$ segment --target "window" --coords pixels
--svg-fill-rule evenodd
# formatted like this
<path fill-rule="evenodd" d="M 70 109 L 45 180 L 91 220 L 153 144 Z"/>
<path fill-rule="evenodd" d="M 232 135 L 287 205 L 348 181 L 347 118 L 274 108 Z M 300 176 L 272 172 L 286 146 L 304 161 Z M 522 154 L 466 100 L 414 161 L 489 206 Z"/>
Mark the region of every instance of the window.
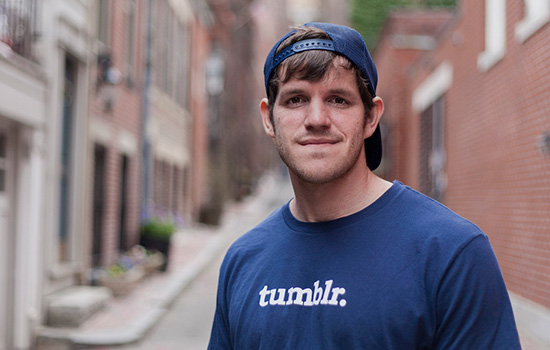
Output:
<path fill-rule="evenodd" d="M 451 88 L 453 80 L 453 68 L 449 63 L 443 62 L 414 90 L 412 98 L 413 110 L 420 115 L 420 126 L 419 187 L 420 191 L 428 195 L 437 200 L 442 201 L 446 185 L 445 167 L 446 163 L 445 136 L 444 95 Z"/>
<path fill-rule="evenodd" d="M 136 36 L 135 34 L 137 30 L 136 25 L 136 5 L 135 0 L 127 0 L 126 5 L 126 24 L 125 29 L 126 33 L 125 44 L 125 70 L 128 86 L 132 86 L 134 82 L 134 76 L 136 41 Z"/>
<path fill-rule="evenodd" d="M 153 76 L 155 85 L 166 94 L 183 107 L 186 107 L 189 87 L 190 55 L 190 30 L 189 26 L 177 16 L 166 1 L 156 1 L 154 5 L 153 17 L 155 18 L 154 25 L 153 54 L 155 55 L 154 60 Z"/>
<path fill-rule="evenodd" d="M 172 168 L 172 193 L 171 204 L 172 212 L 176 214 L 179 210 L 180 206 L 180 199 L 181 195 L 180 190 L 181 192 L 180 185 L 180 171 L 179 169 L 175 164 Z"/>
<path fill-rule="evenodd" d="M 170 31 L 172 18 L 168 5 L 165 1 L 155 2 L 156 8 L 156 16 L 154 36 L 154 42 L 156 43 L 155 54 L 155 62 L 154 66 L 155 74 L 155 84 L 158 88 L 167 93 L 168 91 L 168 83 L 169 75 L 174 73 L 170 71 L 169 60 L 171 29 Z"/>
<path fill-rule="evenodd" d="M 37 22 L 38 5 L 36 0 L 0 0 L 0 41 L 9 46 L 14 52 L 27 58 L 32 59 L 32 49 L 33 35 L 37 34 Z"/>
<path fill-rule="evenodd" d="M 420 115 L 420 161 L 419 188 L 421 192 L 439 201 L 443 201 L 443 196 L 446 185 L 445 166 L 446 154 L 444 144 L 445 137 L 444 124 L 444 98 L 440 97 Z"/>
<path fill-rule="evenodd" d="M 5 135 L 3 130 L 0 130 L 0 193 L 5 192 L 7 187 L 6 185 L 7 161 L 7 136 Z M 2 209 L 1 207 L 0 210 Z"/>
<path fill-rule="evenodd" d="M 109 46 L 110 20 L 110 10 L 109 8 L 110 0 L 99 0 L 99 12 L 98 35 L 98 40 L 102 43 L 107 47 Z"/>
<path fill-rule="evenodd" d="M 439 65 L 415 90 L 412 97 L 413 110 L 418 113 L 423 112 L 448 90 L 451 87 L 453 79 L 453 68 L 449 63 L 445 62 Z"/>
<path fill-rule="evenodd" d="M 174 87 L 172 93 L 173 98 L 183 107 L 187 107 L 187 99 L 189 89 L 190 71 L 190 32 L 189 28 L 185 23 L 177 22 L 176 29 L 177 35 L 175 36 L 173 46 L 177 49 L 172 52 L 172 58 L 174 69 L 177 73 L 174 77 Z"/>
<path fill-rule="evenodd" d="M 59 227 L 58 231 L 59 247 L 59 261 L 68 261 L 70 257 L 69 254 L 69 239 L 71 204 L 72 165 L 73 161 L 73 137 L 74 111 L 76 92 L 76 62 L 67 56 L 65 60 L 64 81 L 64 89 L 61 132 L 61 154 L 59 186 Z"/>
<path fill-rule="evenodd" d="M 485 51 L 478 56 L 478 69 L 483 72 L 487 71 L 491 68 L 504 57 L 506 46 L 506 0 L 485 0 Z"/>
<path fill-rule="evenodd" d="M 525 41 L 539 29 L 549 22 L 550 18 L 550 2 L 547 0 L 524 0 L 524 18 L 515 26 L 515 37 L 521 42 Z"/>

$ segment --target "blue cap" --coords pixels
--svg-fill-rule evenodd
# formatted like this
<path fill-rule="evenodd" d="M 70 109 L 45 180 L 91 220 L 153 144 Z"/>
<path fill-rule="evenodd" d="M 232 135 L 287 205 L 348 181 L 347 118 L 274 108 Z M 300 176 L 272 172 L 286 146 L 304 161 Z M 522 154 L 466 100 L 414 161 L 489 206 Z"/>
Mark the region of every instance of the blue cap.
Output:
<path fill-rule="evenodd" d="M 313 22 L 305 24 L 306 27 L 315 27 L 325 32 L 330 38 L 330 40 L 318 39 L 310 39 L 297 42 L 281 51 L 278 55 L 275 54 L 280 44 L 297 30 L 292 30 L 280 39 L 273 47 L 269 53 L 265 62 L 264 69 L 264 74 L 266 93 L 268 93 L 269 82 L 276 67 L 286 59 L 301 52 L 311 50 L 322 50 L 331 51 L 337 54 L 345 57 L 353 63 L 367 81 L 368 85 L 368 89 L 372 96 L 376 96 L 376 88 L 378 79 L 376 67 L 372 59 L 362 36 L 355 30 L 346 26 L 327 23 Z M 367 164 L 370 170 L 376 169 L 380 164 L 382 157 L 382 143 L 381 139 L 380 126 L 377 127 L 373 135 L 365 140 L 365 149 L 367 157 Z"/>

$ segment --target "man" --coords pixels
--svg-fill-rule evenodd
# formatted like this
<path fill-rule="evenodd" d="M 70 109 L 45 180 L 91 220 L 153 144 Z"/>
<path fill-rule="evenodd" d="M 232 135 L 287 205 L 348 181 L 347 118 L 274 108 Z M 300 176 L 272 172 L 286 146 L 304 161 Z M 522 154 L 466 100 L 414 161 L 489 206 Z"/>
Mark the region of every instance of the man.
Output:
<path fill-rule="evenodd" d="M 217 306 L 209 349 L 456 349 L 521 349 L 507 291 L 487 236 L 471 223 L 453 213 L 443 206 L 396 181 L 389 183 L 371 172 L 380 164 L 382 151 L 379 124 L 384 108 L 383 102 L 376 94 L 377 72 L 361 35 L 348 27 L 324 23 L 311 23 L 292 31 L 279 40 L 268 55 L 264 69 L 267 98 L 261 101 L 260 108 L 265 131 L 273 139 L 281 158 L 288 167 L 295 198 L 272 214 L 263 222 L 236 241 L 228 251 L 220 271 Z"/>

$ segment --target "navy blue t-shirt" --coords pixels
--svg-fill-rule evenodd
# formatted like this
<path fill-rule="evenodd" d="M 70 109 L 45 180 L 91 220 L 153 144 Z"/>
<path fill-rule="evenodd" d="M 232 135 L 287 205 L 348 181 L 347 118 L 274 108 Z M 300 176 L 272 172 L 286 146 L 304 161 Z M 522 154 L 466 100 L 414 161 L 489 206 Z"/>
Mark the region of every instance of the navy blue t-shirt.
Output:
<path fill-rule="evenodd" d="M 470 222 L 458 216 L 440 204 L 398 182 L 394 182 L 393 186 L 375 202 L 360 212 L 330 222 L 308 223 L 296 220 L 286 204 L 249 232 L 237 240 L 228 251 L 221 267 L 216 309 L 209 349 L 382 349 L 386 350 L 425 349 L 520 349 L 519 342 L 509 298 L 498 264 L 486 235 Z"/>

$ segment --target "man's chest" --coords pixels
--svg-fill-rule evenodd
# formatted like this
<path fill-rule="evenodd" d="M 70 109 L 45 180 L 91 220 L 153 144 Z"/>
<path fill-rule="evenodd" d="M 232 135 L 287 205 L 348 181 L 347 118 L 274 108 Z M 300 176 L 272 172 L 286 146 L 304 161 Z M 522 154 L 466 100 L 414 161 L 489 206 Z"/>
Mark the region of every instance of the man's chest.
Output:
<path fill-rule="evenodd" d="M 262 344 L 279 344 L 283 349 L 306 343 L 315 348 L 361 348 L 376 346 L 391 349 L 406 346 L 409 340 L 418 339 L 419 334 L 426 340 L 434 323 L 424 287 L 413 276 L 395 275 L 391 270 L 374 272 L 369 269 L 356 266 L 346 269 L 334 268 L 320 264 L 313 268 L 305 266 L 281 267 L 285 274 L 273 273 L 272 267 L 255 266 L 253 273 L 245 274 L 233 285 L 228 294 L 229 316 L 230 327 L 236 340 L 245 339 L 247 344 L 252 340 L 260 349 Z"/>

